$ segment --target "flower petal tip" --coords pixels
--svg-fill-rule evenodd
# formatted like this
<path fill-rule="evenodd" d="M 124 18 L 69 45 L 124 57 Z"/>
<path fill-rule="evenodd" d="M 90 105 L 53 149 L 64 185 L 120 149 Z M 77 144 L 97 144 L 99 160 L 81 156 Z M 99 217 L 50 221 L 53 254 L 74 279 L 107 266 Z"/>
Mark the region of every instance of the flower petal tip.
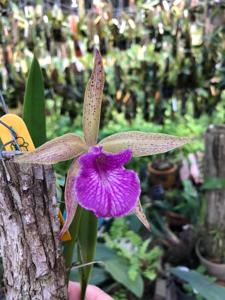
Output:
<path fill-rule="evenodd" d="M 135 213 L 137 217 L 145 227 L 148 231 L 151 231 L 151 226 L 147 219 L 147 218 L 144 212 L 141 204 L 140 201 L 139 201 L 134 211 L 134 213 Z"/>

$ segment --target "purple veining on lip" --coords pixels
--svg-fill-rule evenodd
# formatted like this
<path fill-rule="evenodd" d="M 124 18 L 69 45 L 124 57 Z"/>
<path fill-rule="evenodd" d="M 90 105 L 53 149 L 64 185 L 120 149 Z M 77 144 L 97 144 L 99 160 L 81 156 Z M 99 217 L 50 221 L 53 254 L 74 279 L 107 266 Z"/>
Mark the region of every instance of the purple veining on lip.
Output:
<path fill-rule="evenodd" d="M 94 212 L 97 217 L 118 217 L 126 215 L 136 207 L 140 194 L 140 182 L 136 173 L 132 170 L 126 170 L 123 165 L 127 163 L 132 158 L 132 154 L 131 150 L 127 150 L 114 154 L 104 152 L 102 148 L 103 147 L 95 146 L 90 149 L 90 151 L 80 156 L 79 160 L 80 170 L 75 182 L 74 186 L 76 194 L 76 199 L 79 204 L 86 209 Z"/>

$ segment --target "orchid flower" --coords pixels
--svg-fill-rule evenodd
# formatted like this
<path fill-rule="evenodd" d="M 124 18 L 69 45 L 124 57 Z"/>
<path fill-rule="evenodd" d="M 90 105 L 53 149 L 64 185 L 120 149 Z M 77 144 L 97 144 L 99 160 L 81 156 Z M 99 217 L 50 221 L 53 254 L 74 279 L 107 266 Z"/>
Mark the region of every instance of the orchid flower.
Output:
<path fill-rule="evenodd" d="M 78 204 L 82 207 L 93 212 L 98 217 L 121 217 L 134 212 L 144 225 L 149 229 L 149 224 L 142 210 L 139 199 L 141 191 L 139 178 L 135 171 L 125 169 L 124 165 L 130 161 L 132 157 L 140 157 L 159 153 L 163 153 L 185 144 L 191 140 L 187 137 L 177 137 L 164 134 L 148 133 L 137 131 L 122 132 L 109 136 L 98 142 L 98 137 L 104 82 L 104 74 L 102 58 L 98 50 L 96 51 L 93 72 L 85 90 L 83 113 L 83 138 L 71 133 L 69 133 L 45 143 L 34 151 L 16 157 L 15 161 L 21 163 L 53 164 L 63 161 L 74 159 L 68 172 L 65 189 L 65 203 L 67 214 L 67 218 L 60 235 L 62 236 L 70 225 L 74 216 Z"/>

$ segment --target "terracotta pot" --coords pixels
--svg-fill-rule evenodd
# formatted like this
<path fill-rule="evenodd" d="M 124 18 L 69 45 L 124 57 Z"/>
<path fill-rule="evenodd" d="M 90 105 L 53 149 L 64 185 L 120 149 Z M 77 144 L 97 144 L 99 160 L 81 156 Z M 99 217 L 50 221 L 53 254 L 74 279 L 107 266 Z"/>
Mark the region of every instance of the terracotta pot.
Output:
<path fill-rule="evenodd" d="M 225 264 L 223 264 L 215 263 L 207 259 L 201 255 L 199 247 L 200 247 L 201 239 L 197 241 L 195 248 L 196 253 L 201 263 L 201 264 L 205 266 L 209 274 L 215 277 L 220 280 L 225 280 Z"/>
<path fill-rule="evenodd" d="M 176 180 L 177 166 L 171 163 L 169 168 L 165 169 L 159 169 L 154 167 L 154 163 L 149 163 L 148 166 L 148 170 L 150 175 L 150 179 L 153 184 L 158 185 L 162 185 L 164 189 L 168 189 L 172 187 L 175 184 Z"/>

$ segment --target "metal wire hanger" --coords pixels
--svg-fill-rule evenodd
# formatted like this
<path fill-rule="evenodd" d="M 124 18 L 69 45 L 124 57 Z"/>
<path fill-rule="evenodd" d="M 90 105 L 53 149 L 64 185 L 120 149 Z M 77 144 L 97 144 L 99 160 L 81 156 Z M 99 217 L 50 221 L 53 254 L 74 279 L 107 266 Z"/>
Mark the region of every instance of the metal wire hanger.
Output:
<path fill-rule="evenodd" d="M 17 141 L 17 135 L 13 128 L 9 126 L 4 122 L 1 120 L 0 119 L 0 124 L 1 124 L 9 130 L 12 136 L 12 141 L 9 142 L 5 145 L 2 145 L 0 150 L 1 154 L 6 145 L 11 144 L 13 143 L 13 145 L 16 151 L 20 151 L 20 147 Z M 0 92 L 0 100 L 1 104 L 4 114 L 7 114 L 8 112 L 8 108 L 6 104 L 3 96 L 1 90 Z"/>
<path fill-rule="evenodd" d="M 4 114 L 7 114 L 8 112 L 8 108 L 3 97 L 1 90 L 0 91 L 0 100 Z"/>

